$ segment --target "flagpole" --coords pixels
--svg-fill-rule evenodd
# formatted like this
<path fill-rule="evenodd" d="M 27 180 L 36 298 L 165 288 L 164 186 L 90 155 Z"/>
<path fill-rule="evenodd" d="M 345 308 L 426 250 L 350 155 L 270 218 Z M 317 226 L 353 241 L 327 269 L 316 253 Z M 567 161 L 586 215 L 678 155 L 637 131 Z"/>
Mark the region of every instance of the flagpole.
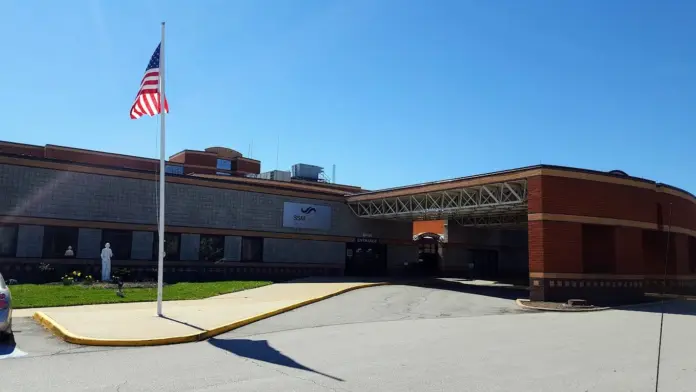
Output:
<path fill-rule="evenodd" d="M 162 317 L 163 277 L 163 258 L 164 260 L 165 214 L 165 119 L 166 115 L 165 96 L 165 23 L 162 21 L 161 30 L 160 57 L 159 62 L 159 84 L 160 126 L 160 166 L 159 187 L 160 199 L 159 203 L 158 242 L 158 270 L 157 293 L 157 315 Z"/>

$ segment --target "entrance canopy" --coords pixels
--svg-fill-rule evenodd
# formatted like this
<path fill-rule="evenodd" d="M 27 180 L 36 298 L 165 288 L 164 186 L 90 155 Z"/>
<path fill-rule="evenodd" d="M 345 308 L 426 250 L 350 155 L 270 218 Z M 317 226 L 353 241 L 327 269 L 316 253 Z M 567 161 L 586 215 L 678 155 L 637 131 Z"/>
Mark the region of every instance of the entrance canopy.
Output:
<path fill-rule="evenodd" d="M 525 223 L 527 219 L 527 181 L 525 175 L 507 176 L 498 175 L 487 178 L 478 178 L 456 180 L 358 194 L 348 197 L 348 205 L 357 216 L 363 218 L 400 220 L 454 220 L 463 225 L 485 226 L 512 225 Z M 500 177 L 498 182 L 495 177 Z"/>

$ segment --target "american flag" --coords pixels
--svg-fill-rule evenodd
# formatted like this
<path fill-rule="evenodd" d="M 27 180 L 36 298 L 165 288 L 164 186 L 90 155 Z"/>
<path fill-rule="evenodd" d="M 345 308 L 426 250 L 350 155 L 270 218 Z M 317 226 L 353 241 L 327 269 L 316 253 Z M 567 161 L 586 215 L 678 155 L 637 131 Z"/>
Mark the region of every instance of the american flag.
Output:
<path fill-rule="evenodd" d="M 160 113 L 160 95 L 159 91 L 160 75 L 160 43 L 153 54 L 148 65 L 141 83 L 139 91 L 136 97 L 130 112 L 131 119 L 136 119 L 146 114 L 152 116 Z M 164 102 L 165 112 L 169 112 L 168 102 L 165 97 Z"/>

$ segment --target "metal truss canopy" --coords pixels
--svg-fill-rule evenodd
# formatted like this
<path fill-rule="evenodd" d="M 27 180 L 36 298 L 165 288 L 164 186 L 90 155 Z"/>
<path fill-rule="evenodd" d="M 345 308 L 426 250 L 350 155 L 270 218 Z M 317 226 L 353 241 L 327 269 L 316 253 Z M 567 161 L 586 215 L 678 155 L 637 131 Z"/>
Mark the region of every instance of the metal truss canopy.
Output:
<path fill-rule="evenodd" d="M 348 202 L 351 209 L 358 217 L 364 218 L 410 220 L 454 220 L 466 225 L 507 224 L 521 223 L 522 218 L 526 221 L 527 201 L 527 183 L 525 179 L 506 182 L 502 182 L 456 189 L 441 190 L 418 194 L 390 197 L 387 192 L 383 198 L 377 195 L 371 200 Z"/>

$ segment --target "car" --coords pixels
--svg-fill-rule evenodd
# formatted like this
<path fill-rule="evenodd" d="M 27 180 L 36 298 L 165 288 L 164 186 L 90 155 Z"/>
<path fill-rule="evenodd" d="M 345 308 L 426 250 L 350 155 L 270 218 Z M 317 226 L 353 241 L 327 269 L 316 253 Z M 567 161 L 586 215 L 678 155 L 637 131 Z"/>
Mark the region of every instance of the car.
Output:
<path fill-rule="evenodd" d="M 12 314 L 11 293 L 1 273 L 0 275 L 0 340 L 9 339 L 12 334 Z"/>

